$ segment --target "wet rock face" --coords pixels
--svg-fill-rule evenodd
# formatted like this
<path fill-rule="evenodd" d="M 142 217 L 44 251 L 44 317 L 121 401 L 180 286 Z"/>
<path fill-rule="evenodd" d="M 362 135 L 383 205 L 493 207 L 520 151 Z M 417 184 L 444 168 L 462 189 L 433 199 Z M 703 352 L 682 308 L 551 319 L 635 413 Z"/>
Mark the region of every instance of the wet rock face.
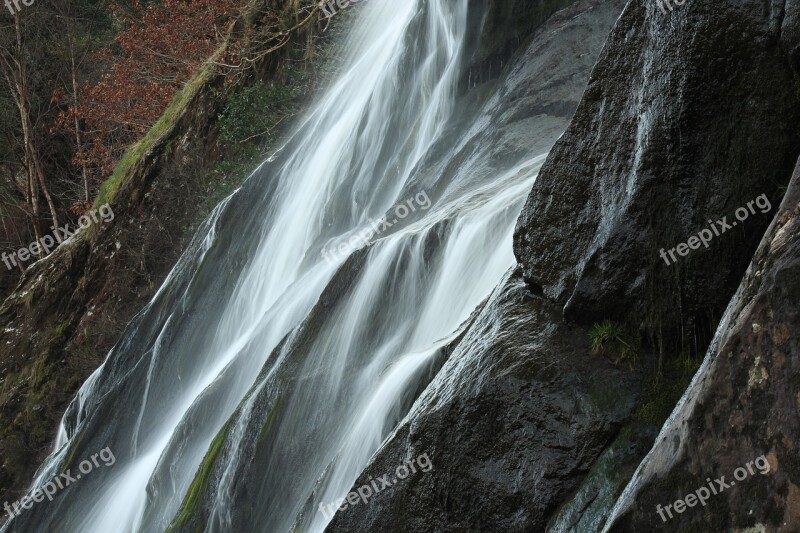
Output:
<path fill-rule="evenodd" d="M 585 330 L 560 324 L 558 309 L 539 297 L 531 296 L 517 271 L 497 289 L 458 346 L 402 424 L 354 484 L 354 490 L 384 476 L 396 479 L 397 468 L 425 454 L 433 465 L 429 472 L 419 471 L 335 515 L 327 531 L 341 532 L 395 529 L 406 531 L 541 531 L 560 503 L 573 491 L 633 409 L 636 383 L 624 372 L 589 353 Z"/>
<path fill-rule="evenodd" d="M 461 90 L 465 92 L 476 85 L 500 77 L 514 55 L 520 48 L 555 12 L 570 5 L 575 4 L 577 0 L 473 0 L 469 5 L 467 42 L 473 43 L 473 48 L 467 57 L 464 76 L 460 84 Z M 575 111 L 572 107 L 570 114 Z"/>
<path fill-rule="evenodd" d="M 798 46 L 795 37 L 800 30 L 800 3 L 786 2 L 693 0 L 664 14 L 654 1 L 632 0 L 618 21 L 592 74 L 587 90 L 570 126 L 549 155 L 515 230 L 514 249 L 531 289 L 563 306 L 566 319 L 589 323 L 608 318 L 629 321 L 678 346 L 702 353 L 774 212 L 758 213 L 701 247 L 667 266 L 659 250 L 670 250 L 724 216 L 733 222 L 735 210 L 763 194 L 776 206 L 798 153 Z"/>
<path fill-rule="evenodd" d="M 800 341 L 797 337 L 800 325 L 797 303 L 800 299 L 800 165 L 799 161 L 789 191 L 780 211 L 762 241 L 751 266 L 720 327 L 706 361 L 673 417 L 662 430 L 652 451 L 617 504 L 616 517 L 607 530 L 617 532 L 654 531 L 738 531 L 800 531 L 800 456 L 797 451 L 800 437 Z M 709 495 L 704 505 L 682 506 L 676 513 L 675 502 L 693 492 L 703 494 L 700 489 L 709 485 L 708 478 L 719 493 Z M 715 481 L 723 476 L 727 488 Z"/>
<path fill-rule="evenodd" d="M 429 472 L 419 471 L 368 499 L 336 514 L 327 531 L 401 530 L 406 531 L 534 531 L 543 529 L 560 505 L 577 486 L 631 413 L 638 384 L 624 372 L 590 353 L 586 329 L 563 326 L 559 308 L 530 294 L 518 273 L 501 285 L 401 425 L 358 479 L 352 490 L 387 475 L 394 477 L 398 467 L 426 453 L 433 467 Z M 488 103 L 494 137 L 484 144 L 494 147 L 492 161 L 518 159 L 521 153 L 544 153 L 550 145 L 542 139 L 554 139 L 562 131 L 584 88 L 584 82 L 625 2 L 593 0 L 575 3 L 549 19 L 497 83 L 499 96 Z"/>
<path fill-rule="evenodd" d="M 0 305 L 0 374 L 3 380 L 0 395 L 0 502 L 20 499 L 38 467 L 49 453 L 60 421 L 82 383 L 98 367 L 130 321 L 149 302 L 190 242 L 191 232 L 186 231 L 202 222 L 205 201 L 209 193 L 210 168 L 216 164 L 218 117 L 224 106 L 224 95 L 219 91 L 222 75 L 207 76 L 174 116 L 168 129 L 132 162 L 112 203 L 115 219 L 79 234 L 43 260 L 30 264 L 16 289 Z M 242 76 L 228 88 L 246 87 L 262 77 L 268 79 L 296 47 L 301 50 L 311 42 L 307 27 L 292 37 L 292 45 L 280 49 L 253 67 L 260 76 Z M 244 46 L 262 30 L 260 20 L 240 18 L 232 34 L 237 46 Z M 293 3 L 286 0 L 259 0 L 252 13 L 280 10 Z"/>

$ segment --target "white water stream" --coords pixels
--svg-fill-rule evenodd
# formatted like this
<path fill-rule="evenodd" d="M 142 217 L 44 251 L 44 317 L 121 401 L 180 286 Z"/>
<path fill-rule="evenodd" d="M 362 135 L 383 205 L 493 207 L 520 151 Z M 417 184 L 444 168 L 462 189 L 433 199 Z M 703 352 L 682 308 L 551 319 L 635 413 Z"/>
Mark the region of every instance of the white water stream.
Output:
<path fill-rule="evenodd" d="M 359 6 L 358 20 L 344 48 L 348 55 L 342 75 L 311 109 L 284 150 L 251 177 L 248 184 L 219 206 L 148 307 L 137 317 L 102 367 L 87 381 L 62 429 L 53 456 L 39 473 L 35 486 L 45 482 L 71 453 L 79 460 L 109 445 L 116 455 L 115 465 L 90 474 L 63 492 L 43 523 L 60 531 L 92 532 L 163 531 L 174 520 L 212 440 L 230 419 L 227 442 L 242 444 L 222 456 L 223 474 L 213 481 L 207 531 L 233 531 L 243 523 L 233 510 L 243 505 L 239 476 L 253 458 L 243 450 L 258 402 L 293 355 L 275 348 L 304 322 L 348 255 L 322 256 L 385 215 L 393 225 L 376 233 L 350 285 L 330 307 L 295 366 L 290 388 L 280 392 L 280 421 L 270 428 L 271 452 L 258 455 L 264 470 L 253 474 L 261 485 L 247 527 L 259 531 L 322 531 L 329 520 L 321 513 L 303 514 L 305 509 L 343 497 L 389 433 L 405 415 L 403 408 L 435 356 L 514 263 L 511 242 L 515 221 L 545 155 L 533 155 L 492 175 L 470 172 L 469 160 L 450 170 L 447 161 L 463 147 L 443 143 L 457 103 L 467 28 L 467 0 L 373 0 Z"/>

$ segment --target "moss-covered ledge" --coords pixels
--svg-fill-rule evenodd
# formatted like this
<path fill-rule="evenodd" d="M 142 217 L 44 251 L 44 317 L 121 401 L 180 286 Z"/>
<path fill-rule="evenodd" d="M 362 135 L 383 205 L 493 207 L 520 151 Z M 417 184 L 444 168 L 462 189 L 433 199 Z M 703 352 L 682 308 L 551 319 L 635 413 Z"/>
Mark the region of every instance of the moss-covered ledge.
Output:
<path fill-rule="evenodd" d="M 84 230 L 27 269 L 13 293 L 0 306 L 0 319 L 5 325 L 0 332 L 0 485 L 0 499 L 11 501 L 19 498 L 35 471 L 50 451 L 63 412 L 82 383 L 101 362 L 130 319 L 149 301 L 191 238 L 191 231 L 205 216 L 213 200 L 235 188 L 248 175 L 247 169 L 222 179 L 215 169 L 219 159 L 217 123 L 228 96 L 263 79 L 291 85 L 299 80 L 281 74 L 282 65 L 298 58 L 307 61 L 312 72 L 319 66 L 313 63 L 326 39 L 313 23 L 302 27 L 280 49 L 234 73 L 218 62 L 229 46 L 240 48 L 261 31 L 265 14 L 277 9 L 290 29 L 297 21 L 290 16 L 300 5 L 294 0 L 252 0 L 245 14 L 233 27 L 225 42 L 177 94 L 158 121 L 139 142 L 129 148 L 99 192 L 93 205 L 111 204 L 115 219 Z M 303 87 L 304 99 L 296 102 L 286 113 L 300 113 L 315 87 Z"/>

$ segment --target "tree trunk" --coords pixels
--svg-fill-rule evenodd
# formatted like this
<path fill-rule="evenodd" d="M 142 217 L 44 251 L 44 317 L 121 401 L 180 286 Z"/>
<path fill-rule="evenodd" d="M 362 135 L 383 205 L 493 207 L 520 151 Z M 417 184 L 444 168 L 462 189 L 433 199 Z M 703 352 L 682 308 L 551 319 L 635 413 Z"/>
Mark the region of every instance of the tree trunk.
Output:
<path fill-rule="evenodd" d="M 74 50 L 72 36 L 71 21 L 71 17 L 66 17 L 68 26 L 68 39 L 71 64 L 71 77 L 73 93 L 74 124 L 76 144 L 76 154 L 81 163 L 84 192 L 84 202 L 89 203 L 89 194 L 88 175 L 82 154 L 82 147 L 78 115 L 78 86 L 76 76 L 76 68 Z"/>
<path fill-rule="evenodd" d="M 34 216 L 34 230 L 37 240 L 41 238 L 39 226 L 38 199 L 37 181 L 48 204 L 54 228 L 58 226 L 58 217 L 51 196 L 47 187 L 44 175 L 34 141 L 32 124 L 28 104 L 28 80 L 23 47 L 23 37 L 19 13 L 14 14 L 16 34 L 16 57 L 12 59 L 16 67 L 12 73 L 14 83 L 15 99 L 20 115 L 20 119 L 23 132 L 23 137 L 25 160 L 29 175 L 32 205 Z M 57 241 L 61 242 L 60 234 L 56 230 L 55 234 Z M 39 246 L 39 256 L 43 257 L 43 251 Z"/>

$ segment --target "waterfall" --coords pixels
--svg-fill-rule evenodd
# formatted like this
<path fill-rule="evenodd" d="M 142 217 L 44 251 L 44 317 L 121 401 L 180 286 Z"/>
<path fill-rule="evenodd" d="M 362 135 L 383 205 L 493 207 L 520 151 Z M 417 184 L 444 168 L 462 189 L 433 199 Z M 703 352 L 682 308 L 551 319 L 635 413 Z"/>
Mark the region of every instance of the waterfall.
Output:
<path fill-rule="evenodd" d="M 65 415 L 53 454 L 38 473 L 32 490 L 63 469 L 109 446 L 117 459 L 113 466 L 99 468 L 10 523 L 3 529 L 96 532 L 165 531 L 188 503 L 204 507 L 206 531 L 322 531 L 330 519 L 316 507 L 341 499 L 441 364 L 444 350 L 458 335 L 471 315 L 514 263 L 511 241 L 515 221 L 545 155 L 532 152 L 487 164 L 489 148 L 482 133 L 491 119 L 474 100 L 464 106 L 465 55 L 468 48 L 468 0 L 373 0 L 359 5 L 356 23 L 342 46 L 345 56 L 342 72 L 298 124 L 292 138 L 211 214 L 151 302 L 134 318 L 101 367 L 88 379 Z M 200 483 L 205 467 L 216 473 Z M 214 448 L 212 465 L 203 461 Z"/>

